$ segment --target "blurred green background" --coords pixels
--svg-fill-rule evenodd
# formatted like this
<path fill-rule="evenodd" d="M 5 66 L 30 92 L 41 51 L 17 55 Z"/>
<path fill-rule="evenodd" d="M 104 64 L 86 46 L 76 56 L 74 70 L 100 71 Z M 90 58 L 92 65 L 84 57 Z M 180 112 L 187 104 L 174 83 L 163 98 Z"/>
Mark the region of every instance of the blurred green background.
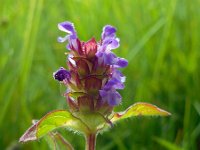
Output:
<path fill-rule="evenodd" d="M 79 36 L 82 40 L 87 40 L 93 36 L 99 40 L 103 25 L 110 24 L 114 26 L 118 29 L 117 35 L 121 40 L 121 47 L 114 51 L 120 56 L 129 60 L 129 66 L 122 71 L 127 76 L 126 87 L 121 93 L 123 97 L 123 103 L 115 109 L 119 111 L 138 101 L 149 102 L 154 104 L 172 113 L 172 117 L 160 118 L 148 118 L 130 119 L 120 123 L 108 132 L 98 136 L 97 143 L 97 150 L 192 150 L 200 150 L 200 144 L 200 29 L 200 0 L 98 0 L 32 0 L 0 0 L 0 145 L 1 149 L 15 150 L 22 149 L 36 150 L 41 149 L 48 149 L 47 143 L 42 139 L 37 142 L 31 142 L 24 144 L 19 144 L 18 139 L 31 124 L 31 120 L 40 118 L 49 111 L 60 108 L 66 108 L 65 98 L 61 96 L 63 89 L 52 77 L 52 73 L 61 66 L 65 66 L 66 61 L 65 50 L 65 44 L 57 43 L 57 36 L 65 35 L 57 29 L 57 23 L 67 20 L 74 22 Z M 84 138 L 67 131 L 61 130 L 76 149 L 84 149 Z"/>

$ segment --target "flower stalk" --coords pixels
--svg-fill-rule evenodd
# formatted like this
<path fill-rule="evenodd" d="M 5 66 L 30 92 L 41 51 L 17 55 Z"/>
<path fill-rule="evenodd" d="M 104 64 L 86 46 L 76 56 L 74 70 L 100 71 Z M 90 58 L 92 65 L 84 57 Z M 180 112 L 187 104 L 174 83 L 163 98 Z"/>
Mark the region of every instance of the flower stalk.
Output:
<path fill-rule="evenodd" d="M 86 141 L 85 150 L 95 150 L 96 148 L 96 137 L 97 137 L 96 133 L 90 133 L 92 134 L 87 134 L 85 138 Z"/>

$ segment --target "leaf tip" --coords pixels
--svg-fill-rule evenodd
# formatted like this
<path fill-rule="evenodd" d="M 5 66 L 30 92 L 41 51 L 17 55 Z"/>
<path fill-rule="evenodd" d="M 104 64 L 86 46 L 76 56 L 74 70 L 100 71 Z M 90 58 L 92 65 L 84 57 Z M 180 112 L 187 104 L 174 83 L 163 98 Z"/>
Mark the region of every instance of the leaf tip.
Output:
<path fill-rule="evenodd" d="M 163 110 L 164 114 L 162 115 L 167 116 L 171 116 L 172 114 L 170 112 Z"/>
<path fill-rule="evenodd" d="M 171 113 L 160 108 L 154 105 L 153 105 L 158 111 L 160 114 L 158 115 L 163 116 L 171 116 Z"/>
<path fill-rule="evenodd" d="M 37 127 L 35 123 L 34 125 L 33 125 L 20 137 L 19 142 L 23 142 L 32 141 L 37 139 L 36 134 L 36 127 Z"/>
<path fill-rule="evenodd" d="M 33 141 L 37 139 L 36 137 L 28 137 L 23 135 L 23 136 L 20 137 L 19 142 L 22 143 L 29 141 Z"/>
<path fill-rule="evenodd" d="M 139 102 L 135 104 L 135 106 L 138 105 L 139 106 L 143 106 L 139 109 L 143 110 L 141 109 L 143 108 L 147 109 L 146 113 L 153 116 L 155 115 L 156 117 L 156 115 L 161 116 L 169 116 L 172 114 L 160 108 L 155 105 L 143 102 Z"/>

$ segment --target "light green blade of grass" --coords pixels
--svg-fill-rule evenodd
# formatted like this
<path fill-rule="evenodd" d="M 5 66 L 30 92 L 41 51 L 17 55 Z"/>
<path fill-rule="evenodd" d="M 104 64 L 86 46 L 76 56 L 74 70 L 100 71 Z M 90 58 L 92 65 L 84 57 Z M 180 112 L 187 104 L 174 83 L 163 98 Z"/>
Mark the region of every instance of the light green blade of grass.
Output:
<path fill-rule="evenodd" d="M 29 114 L 28 106 L 26 103 L 27 99 L 26 94 L 25 92 L 28 87 L 29 89 L 30 80 L 31 82 L 30 76 L 31 70 L 33 63 L 33 57 L 35 56 L 35 52 L 37 43 L 38 30 L 40 25 L 40 19 L 42 11 L 43 5 L 43 0 L 36 0 L 35 3 L 32 4 L 33 1 L 30 2 L 30 15 L 28 18 L 28 20 L 26 26 L 26 30 L 24 36 L 24 40 L 25 42 L 22 49 L 21 58 L 19 59 L 23 60 L 20 67 L 22 69 L 20 75 L 20 80 L 22 93 L 21 105 L 24 112 L 24 115 L 27 116 L 28 119 L 30 119 Z M 25 62 L 27 63 L 22 63 Z"/>
<path fill-rule="evenodd" d="M 131 62 L 137 54 L 145 45 L 150 39 L 153 35 L 154 35 L 164 26 L 165 22 L 166 22 L 164 18 L 162 18 L 158 20 L 145 34 L 137 43 L 135 47 L 130 51 L 130 54 L 129 52 L 126 58 L 130 61 L 128 62 Z"/>
<path fill-rule="evenodd" d="M 185 107 L 184 118 L 183 122 L 184 120 L 183 126 L 184 124 L 183 129 L 184 129 L 183 133 L 184 135 L 183 139 L 184 137 L 183 141 L 183 145 L 184 149 L 189 149 L 190 145 L 189 147 L 189 143 L 192 141 L 190 141 L 189 130 L 190 123 L 191 117 L 190 119 L 191 115 L 191 100 L 187 98 L 185 101 Z"/>
<path fill-rule="evenodd" d="M 182 149 L 176 145 L 168 141 L 161 138 L 154 138 L 155 141 L 161 145 L 167 150 L 184 150 Z"/>
<path fill-rule="evenodd" d="M 193 105 L 197 112 L 200 117 L 200 102 L 196 101 L 196 103 L 195 101 Z"/>
<path fill-rule="evenodd" d="M 12 89 L 10 89 L 10 94 L 8 94 L 8 98 L 3 100 L 7 103 L 5 103 L 1 114 L 0 123 L 1 124 L 6 113 L 10 102 L 12 102 L 13 97 L 11 97 L 11 96 L 16 88 L 16 85 L 17 87 L 20 82 L 21 90 L 21 97 L 19 102 L 21 102 L 22 106 L 22 110 L 24 110 L 24 116 L 25 116 L 30 120 L 29 114 L 26 103 L 25 89 L 28 87 L 28 77 L 30 72 L 32 60 L 34 55 L 35 43 L 35 38 L 39 24 L 39 18 L 41 11 L 43 1 L 40 1 L 38 4 L 37 1 L 30 1 L 30 7 L 29 12 L 31 13 L 27 13 L 30 15 L 27 18 L 27 23 L 24 34 L 24 38 L 23 43 L 24 43 L 23 47 L 21 51 L 21 55 L 19 58 L 19 59 L 21 63 L 19 67 L 20 72 L 18 75 L 18 84 L 15 82 L 12 83 Z M 36 18 L 34 24 L 33 23 L 34 17 Z M 36 11 L 36 6 L 38 11 L 37 13 Z M 34 25 L 34 30 L 32 29 L 33 27 Z M 31 31 L 32 33 L 34 35 L 31 35 Z M 15 81 L 17 80 L 16 78 Z"/>
<path fill-rule="evenodd" d="M 174 14 L 176 9 L 177 1 L 178 0 L 174 0 L 169 2 L 168 11 L 166 17 L 166 23 L 164 29 L 164 30 L 161 36 L 163 36 L 160 39 L 159 52 L 156 62 L 155 66 L 155 70 L 154 75 L 155 73 L 155 78 L 159 77 L 158 76 L 158 72 L 159 74 L 160 66 L 161 68 L 164 61 L 164 57 L 166 53 L 167 49 L 166 50 L 167 42 L 168 38 L 170 38 L 170 33 L 171 29 L 170 31 L 173 22 L 173 18 L 175 14 Z"/>
<path fill-rule="evenodd" d="M 193 140 L 197 139 L 200 134 L 200 122 L 193 131 L 192 130 L 191 136 L 193 139 Z"/>

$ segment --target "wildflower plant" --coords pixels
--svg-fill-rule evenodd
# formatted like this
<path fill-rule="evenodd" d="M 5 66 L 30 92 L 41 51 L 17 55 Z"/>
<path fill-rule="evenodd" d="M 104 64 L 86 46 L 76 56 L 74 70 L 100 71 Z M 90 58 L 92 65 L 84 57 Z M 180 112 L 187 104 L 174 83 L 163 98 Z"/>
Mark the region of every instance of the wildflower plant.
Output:
<path fill-rule="evenodd" d="M 116 35 L 116 30 L 113 26 L 107 25 L 103 28 L 101 38 L 98 42 L 93 38 L 86 42 L 79 40 L 75 29 L 73 23 L 67 21 L 58 24 L 58 29 L 68 34 L 64 37 L 59 37 L 57 41 L 62 42 L 69 41 L 66 47 L 68 50 L 67 63 L 68 69 L 61 67 L 55 72 L 53 74 L 54 79 L 66 86 L 67 89 L 65 94 L 66 100 L 69 110 L 55 110 L 45 115 L 42 119 L 33 122 L 33 124 L 22 136 L 19 141 L 21 142 L 25 142 L 39 139 L 43 137 L 49 137 L 49 140 L 53 141 L 54 149 L 59 147 L 56 141 L 61 141 L 62 145 L 67 149 L 73 149 L 73 147 L 58 133 L 54 131 L 58 128 L 65 128 L 83 134 L 86 140 L 86 150 L 94 150 L 95 148 L 97 134 L 112 127 L 117 122 L 127 118 L 141 116 L 167 116 L 171 114 L 151 104 L 140 102 L 132 105 L 123 112 L 114 112 L 113 108 L 121 103 L 122 98 L 118 90 L 124 89 L 125 76 L 119 70 L 119 68 L 123 68 L 127 66 L 128 62 L 126 59 L 118 57 L 111 51 L 119 47 L 119 39 Z"/>

